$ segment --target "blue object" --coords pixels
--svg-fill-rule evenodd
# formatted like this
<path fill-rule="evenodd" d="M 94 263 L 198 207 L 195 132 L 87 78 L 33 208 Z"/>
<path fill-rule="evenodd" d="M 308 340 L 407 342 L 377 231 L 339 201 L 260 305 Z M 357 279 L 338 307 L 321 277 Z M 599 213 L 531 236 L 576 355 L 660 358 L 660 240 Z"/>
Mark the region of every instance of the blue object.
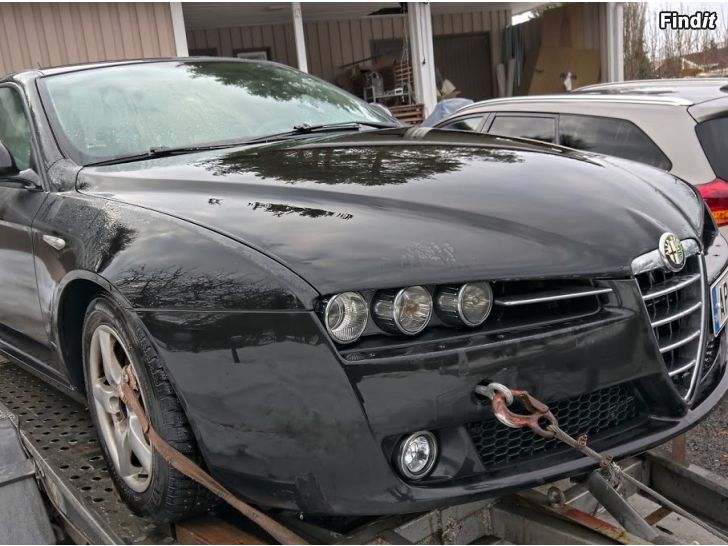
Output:
<path fill-rule="evenodd" d="M 431 114 L 426 118 L 422 124 L 423 127 L 429 127 L 433 126 L 441 120 L 449 116 L 464 107 L 473 103 L 473 100 L 464 98 L 455 98 L 451 99 L 447 99 L 439 102 L 436 106 Z"/>

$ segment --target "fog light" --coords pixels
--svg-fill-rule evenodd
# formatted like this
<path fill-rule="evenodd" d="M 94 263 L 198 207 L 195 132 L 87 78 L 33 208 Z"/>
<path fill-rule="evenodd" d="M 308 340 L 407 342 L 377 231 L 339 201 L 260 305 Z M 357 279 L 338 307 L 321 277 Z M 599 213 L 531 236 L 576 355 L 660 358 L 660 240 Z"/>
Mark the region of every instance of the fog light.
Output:
<path fill-rule="evenodd" d="M 435 437 L 431 432 L 425 431 L 420 431 L 411 435 L 401 442 L 399 449 L 398 460 L 399 471 L 406 477 L 410 479 L 421 479 L 430 473 L 436 461 L 437 453 L 437 441 Z"/>

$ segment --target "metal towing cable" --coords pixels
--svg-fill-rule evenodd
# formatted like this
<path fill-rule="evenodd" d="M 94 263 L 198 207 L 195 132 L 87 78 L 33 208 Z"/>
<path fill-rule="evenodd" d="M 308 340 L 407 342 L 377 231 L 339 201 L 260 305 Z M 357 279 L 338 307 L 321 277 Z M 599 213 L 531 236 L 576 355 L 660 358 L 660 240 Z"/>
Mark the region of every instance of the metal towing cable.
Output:
<path fill-rule="evenodd" d="M 642 539 L 658 543 L 672 543 L 674 539 L 660 534 L 632 508 L 615 488 L 624 480 L 667 509 L 691 521 L 728 544 L 728 535 L 685 510 L 639 480 L 625 472 L 614 461 L 612 456 L 600 454 L 587 445 L 587 434 L 574 438 L 559 427 L 558 421 L 547 405 L 530 395 L 527 391 L 511 389 L 499 383 L 476 386 L 475 393 L 490 400 L 494 415 L 501 424 L 511 428 L 529 428 L 536 434 L 544 438 L 557 440 L 593 459 L 599 463 L 601 471 L 594 471 L 588 478 L 589 489 L 602 504 L 624 527 L 626 531 Z M 527 413 L 515 413 L 509 408 L 517 400 Z M 612 538 L 618 538 L 612 533 Z"/>

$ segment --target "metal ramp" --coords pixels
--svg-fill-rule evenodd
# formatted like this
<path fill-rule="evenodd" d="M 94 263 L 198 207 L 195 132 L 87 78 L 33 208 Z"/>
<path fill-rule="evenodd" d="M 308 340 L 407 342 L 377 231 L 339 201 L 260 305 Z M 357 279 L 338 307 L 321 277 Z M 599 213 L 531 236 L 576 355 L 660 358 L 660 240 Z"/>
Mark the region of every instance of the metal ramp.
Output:
<path fill-rule="evenodd" d="M 20 437 L 25 448 L 36 465 L 41 484 L 49 500 L 69 527 L 65 530 L 74 540 L 95 544 L 174 543 L 170 526 L 159 526 L 147 519 L 132 514 L 115 491 L 98 443 L 92 422 L 85 407 L 75 402 L 38 378 L 15 365 L 5 362 L 0 357 L 0 414 L 13 415 L 16 420 Z"/>
<path fill-rule="evenodd" d="M 0 405 L 0 536 L 6 544 L 30 544 L 47 543 L 54 540 L 54 535 L 46 509 L 35 479 L 36 469 L 33 461 L 24 450 L 14 420 L 14 415 L 5 411 Z"/>

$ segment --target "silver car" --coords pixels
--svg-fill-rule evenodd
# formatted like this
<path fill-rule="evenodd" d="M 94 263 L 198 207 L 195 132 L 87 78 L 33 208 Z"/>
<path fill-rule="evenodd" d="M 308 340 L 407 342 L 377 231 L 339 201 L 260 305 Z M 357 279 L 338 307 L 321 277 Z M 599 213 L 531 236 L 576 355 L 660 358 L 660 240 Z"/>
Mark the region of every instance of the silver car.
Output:
<path fill-rule="evenodd" d="M 630 159 L 665 169 L 696 186 L 708 204 L 717 223 L 725 234 L 728 229 L 728 78 L 710 79 L 651 80 L 591 85 L 566 94 L 504 98 L 475 103 L 460 110 L 437 124 L 438 128 L 476 131 L 503 136 L 535 139 L 583 150 Z"/>

